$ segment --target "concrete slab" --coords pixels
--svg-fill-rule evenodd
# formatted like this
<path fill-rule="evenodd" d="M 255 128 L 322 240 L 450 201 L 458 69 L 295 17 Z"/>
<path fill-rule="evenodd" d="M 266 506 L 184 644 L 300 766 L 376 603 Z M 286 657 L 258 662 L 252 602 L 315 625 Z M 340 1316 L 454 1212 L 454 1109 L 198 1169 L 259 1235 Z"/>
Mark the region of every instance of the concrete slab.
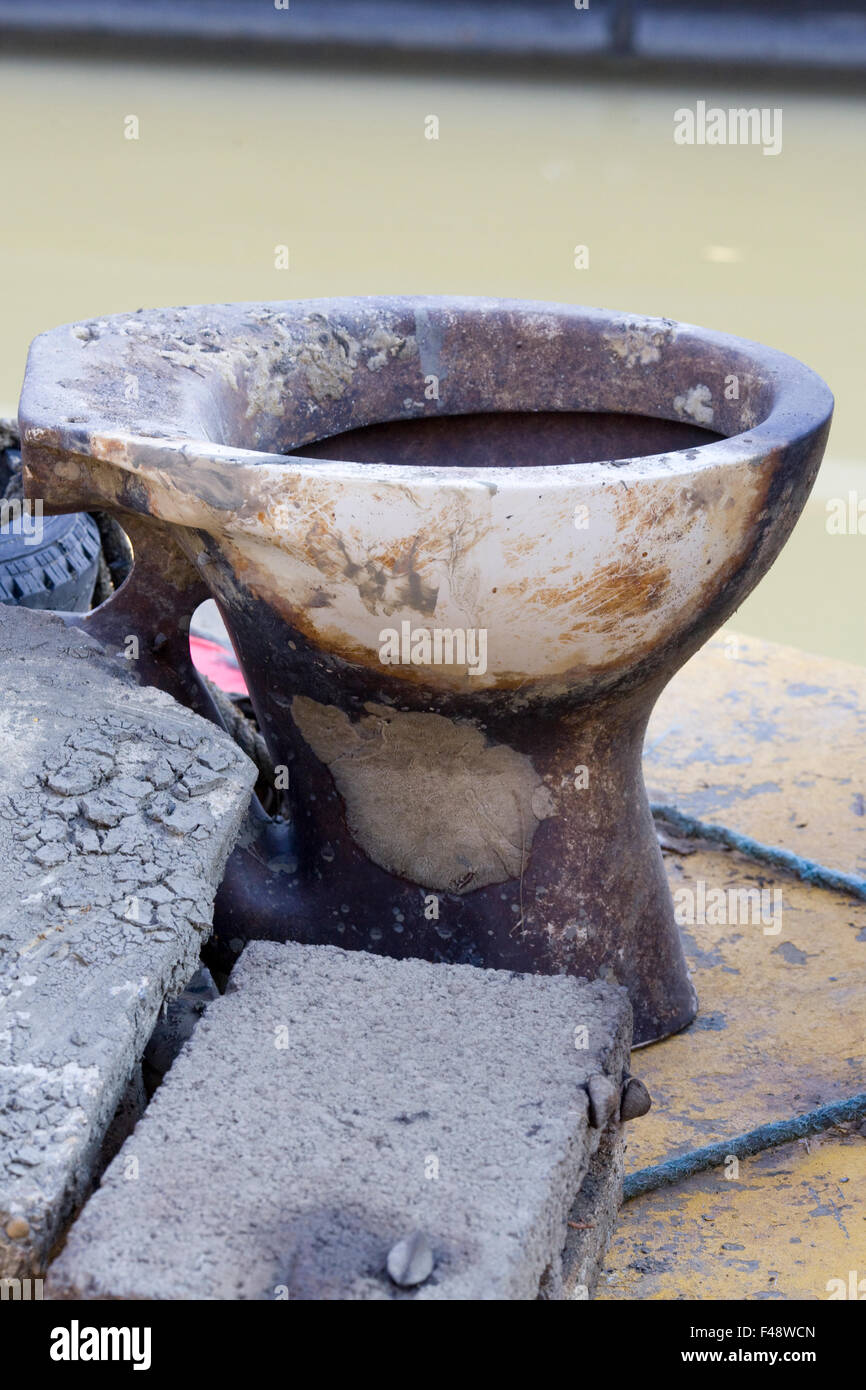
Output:
<path fill-rule="evenodd" d="M 210 929 L 213 897 L 256 776 L 253 766 L 225 734 L 155 689 L 142 688 L 90 638 L 53 615 L 4 607 L 0 609 L 0 853 L 4 867 L 4 891 L 0 907 L 0 1275 L 18 1277 L 41 1271 L 57 1238 L 87 1189 L 102 1140 L 166 999 L 181 990 L 198 965 L 200 948 Z"/>
<path fill-rule="evenodd" d="M 47 1285 L 53 1297 L 176 1299 L 536 1299 L 543 1281 L 549 1296 L 561 1296 L 560 1259 L 570 1207 L 603 1134 L 588 1127 L 586 1082 L 602 1072 L 620 1086 L 630 1043 L 631 1014 L 624 991 L 613 985 L 380 957 L 328 947 L 256 942 L 248 946 L 232 976 L 231 991 L 211 1005 L 68 1237 Z M 398 1289 L 384 1272 L 389 1249 L 416 1230 L 423 1232 L 434 1250 L 434 1271 L 418 1288 Z"/>

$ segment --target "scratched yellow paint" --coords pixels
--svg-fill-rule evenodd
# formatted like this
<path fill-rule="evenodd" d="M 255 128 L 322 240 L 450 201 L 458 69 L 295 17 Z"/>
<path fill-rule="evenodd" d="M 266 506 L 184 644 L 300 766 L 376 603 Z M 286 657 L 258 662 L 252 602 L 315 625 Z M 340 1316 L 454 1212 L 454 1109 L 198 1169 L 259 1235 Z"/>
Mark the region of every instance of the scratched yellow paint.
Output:
<path fill-rule="evenodd" d="M 863 1280 L 862 1295 L 866 1295 L 866 1140 L 850 1126 L 776 1148 L 739 1162 L 738 1175 L 726 1178 L 724 1167 L 697 1175 L 678 1186 L 647 1194 L 627 1204 L 621 1214 L 595 1297 L 601 1300 L 826 1299 L 844 1289 L 847 1296 Z M 778 1324 L 778 1312 L 767 1316 Z"/>
<path fill-rule="evenodd" d="M 649 1114 L 627 1127 L 626 1172 L 657 1163 L 673 1155 L 866 1090 L 866 903 L 812 888 L 791 877 L 772 874 L 737 854 L 704 850 L 685 857 L 665 855 L 671 889 L 696 893 L 699 879 L 711 888 L 765 887 L 770 935 L 762 923 L 736 922 L 724 925 L 691 924 L 680 929 L 701 1006 L 696 1020 L 685 1032 L 634 1053 L 631 1068 L 646 1081 L 655 1102 Z M 774 903 L 780 908 L 777 920 L 771 916 Z"/>
<path fill-rule="evenodd" d="M 866 902 L 815 887 L 732 852 L 702 849 L 687 855 L 665 853 L 669 883 L 681 908 L 699 910 L 699 890 L 762 889 L 768 922 L 754 922 L 739 910 L 723 915 L 747 918 L 719 923 L 692 921 L 680 929 L 700 1001 L 699 1016 L 686 1032 L 634 1054 L 634 1070 L 645 1079 L 655 1100 L 651 1114 L 629 1128 L 626 1167 L 629 1172 L 696 1147 L 866 1090 Z M 697 655 L 671 683 L 650 725 L 644 768 L 653 798 L 849 872 L 864 872 L 866 821 L 857 798 L 866 792 L 864 721 L 866 717 L 866 671 L 752 639 L 720 637 Z"/>
<path fill-rule="evenodd" d="M 652 801 L 675 803 L 680 810 L 820 862 L 839 871 L 866 876 L 866 668 L 812 656 L 801 651 L 726 631 L 715 638 L 675 677 L 661 697 L 650 722 L 644 756 L 645 776 Z"/>
<path fill-rule="evenodd" d="M 627 1172 L 662 1161 L 673 1155 L 866 1090 L 866 903 L 845 894 L 820 889 L 733 852 L 703 848 L 688 855 L 665 852 L 669 882 L 682 914 L 699 915 L 699 891 L 724 890 L 727 922 L 691 921 L 680 928 L 700 1002 L 699 1016 L 687 1031 L 634 1054 L 633 1069 L 646 1080 L 655 1101 L 651 1113 L 628 1128 Z M 866 671 L 752 639 L 717 639 L 689 662 L 660 701 L 647 738 L 646 774 L 652 797 L 767 842 L 858 873 L 866 849 L 866 816 L 855 813 L 861 789 L 866 794 L 863 723 L 866 718 Z M 750 913 L 730 912 L 729 889 L 763 889 L 766 921 L 752 922 Z M 803 688 L 825 691 L 822 696 L 798 694 Z"/>
<path fill-rule="evenodd" d="M 666 872 L 680 913 L 694 918 L 680 927 L 700 1002 L 698 1017 L 687 1031 L 633 1054 L 632 1069 L 649 1085 L 654 1109 L 626 1128 L 626 1173 L 866 1090 L 866 902 L 813 886 L 736 853 L 701 846 L 688 853 L 665 851 Z M 652 798 L 853 874 L 866 871 L 865 766 L 866 672 L 770 644 L 722 636 L 692 660 L 663 696 L 649 729 L 646 770 Z M 597 1292 L 601 1299 L 819 1299 L 866 1276 L 866 1138 L 851 1124 L 741 1160 L 737 1177 L 727 1177 L 723 1166 L 635 1199 L 624 1206 Z M 753 921 L 728 891 L 763 889 L 763 920 Z M 708 909 L 714 889 L 725 893 L 723 920 L 712 922 Z"/>

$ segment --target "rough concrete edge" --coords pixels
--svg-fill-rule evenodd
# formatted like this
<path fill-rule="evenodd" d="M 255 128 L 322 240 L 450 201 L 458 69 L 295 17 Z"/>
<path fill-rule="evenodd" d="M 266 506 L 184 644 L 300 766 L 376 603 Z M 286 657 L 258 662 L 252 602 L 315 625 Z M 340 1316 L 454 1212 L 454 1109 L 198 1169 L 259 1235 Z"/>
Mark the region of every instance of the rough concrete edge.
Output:
<path fill-rule="evenodd" d="M 123 1056 L 118 1048 L 116 1065 L 102 1072 L 99 1102 L 89 1116 L 89 1137 L 77 1152 L 59 1198 L 56 1187 L 45 1198 L 43 1223 L 35 1232 L 32 1225 L 25 1239 L 8 1237 L 6 1223 L 22 1214 L 14 1192 L 0 1193 L 0 1279 L 39 1277 L 54 1257 L 72 1222 L 86 1202 L 95 1181 L 103 1142 L 129 1087 L 165 1002 L 178 995 L 199 966 L 201 943 L 208 937 L 192 934 L 185 955 L 177 961 L 162 982 L 163 998 L 150 1015 L 137 1016 Z M 145 720 L 157 713 L 164 718 L 176 714 L 184 725 L 201 726 L 203 736 L 225 740 L 238 755 L 235 777 L 249 761 L 224 729 L 192 711 L 158 689 L 138 683 L 124 665 L 90 634 L 78 628 L 68 628 L 59 614 L 40 610 L 15 609 L 2 612 L 3 626 L 14 625 L 19 611 L 27 614 L 23 626 L 35 619 L 50 628 L 61 629 L 80 649 L 74 657 L 84 656 L 99 673 L 116 681 L 120 707 L 127 716 Z M 221 820 L 211 878 L 212 891 L 202 908 L 211 916 L 216 892 L 247 812 L 249 797 L 239 797 L 230 813 Z M 131 715 L 126 701 L 135 694 L 144 695 L 144 707 Z M 246 777 L 251 795 L 257 773 L 251 762 Z"/>
<path fill-rule="evenodd" d="M 562 1299 L 590 1299 L 594 1297 L 604 1260 L 615 1228 L 622 1203 L 624 1171 L 624 1148 L 621 1124 L 615 1118 L 604 1132 L 569 1215 L 568 1233 L 562 1256 Z"/>

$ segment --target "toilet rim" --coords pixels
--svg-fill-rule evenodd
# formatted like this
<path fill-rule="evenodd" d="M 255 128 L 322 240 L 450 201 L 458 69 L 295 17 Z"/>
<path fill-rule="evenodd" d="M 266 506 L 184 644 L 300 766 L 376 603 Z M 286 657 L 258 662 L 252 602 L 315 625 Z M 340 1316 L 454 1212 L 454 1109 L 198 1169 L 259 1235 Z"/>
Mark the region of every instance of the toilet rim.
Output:
<path fill-rule="evenodd" d="M 761 463 L 782 451 L 793 456 L 829 426 L 834 398 L 822 378 L 798 360 L 759 343 L 677 321 L 580 306 L 533 301 L 443 296 L 366 297 L 206 305 L 145 311 L 61 326 L 37 337 L 31 347 L 19 410 L 25 454 L 35 447 L 105 464 L 184 489 L 193 484 L 197 469 L 225 470 L 242 491 L 255 491 L 257 478 L 342 481 L 364 489 L 372 485 L 455 491 L 471 488 L 588 490 L 611 481 L 610 461 L 561 464 L 438 467 L 300 457 L 295 453 L 240 447 L 207 436 L 225 398 L 225 379 L 208 351 L 195 355 L 194 370 L 151 349 L 149 370 L 166 391 L 144 429 L 135 428 L 136 404 L 123 394 L 142 344 L 129 325 L 149 323 L 174 332 L 226 331 L 228 352 L 238 352 L 244 329 L 257 315 L 270 326 L 297 328 L 321 320 L 328 330 L 347 322 L 373 328 L 383 322 L 413 325 L 420 358 L 443 330 L 478 335 L 466 350 L 465 369 L 491 345 L 485 331 L 494 325 L 540 344 L 566 338 L 561 350 L 544 349 L 567 375 L 569 350 L 581 349 L 580 397 L 562 404 L 547 403 L 544 381 L 531 380 L 532 390 L 514 398 L 510 410 L 610 411 L 702 425 L 725 436 L 691 448 L 616 460 L 616 477 L 625 481 L 689 475 L 733 463 Z M 453 384 L 445 401 L 406 400 L 404 375 L 395 379 L 393 402 L 363 415 L 363 384 L 357 412 L 349 423 L 339 423 L 337 409 L 318 411 L 317 431 L 292 447 L 384 421 L 431 418 L 505 409 L 498 381 L 491 390 L 491 403 L 455 409 Z M 726 367 L 750 373 L 751 396 L 760 401 L 759 415 L 731 434 L 720 426 L 717 409 L 729 420 L 746 409 L 723 401 L 715 387 L 738 372 L 724 372 Z M 299 422 L 304 407 L 303 364 L 289 362 L 298 396 L 295 415 Z M 657 407 L 666 390 L 666 409 Z M 700 377 L 712 377 L 712 389 Z"/>

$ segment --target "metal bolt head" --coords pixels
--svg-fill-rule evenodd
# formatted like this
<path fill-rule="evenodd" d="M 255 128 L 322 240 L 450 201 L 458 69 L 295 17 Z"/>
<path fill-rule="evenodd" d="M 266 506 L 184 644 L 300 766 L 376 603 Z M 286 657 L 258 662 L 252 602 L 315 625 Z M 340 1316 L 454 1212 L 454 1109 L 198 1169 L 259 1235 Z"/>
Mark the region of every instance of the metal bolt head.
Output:
<path fill-rule="evenodd" d="M 619 1090 L 605 1074 L 601 1073 L 591 1076 L 586 1087 L 589 1098 L 589 1121 L 592 1128 L 603 1129 L 616 1110 L 619 1103 Z"/>
<path fill-rule="evenodd" d="M 388 1253 L 386 1265 L 388 1274 L 393 1282 L 400 1287 L 414 1287 L 424 1282 L 431 1275 L 434 1265 L 434 1258 L 430 1241 L 424 1233 L 416 1230 L 393 1246 Z"/>
<path fill-rule="evenodd" d="M 650 1094 L 645 1084 L 638 1077 L 628 1077 L 623 1090 L 620 1111 L 620 1121 L 625 1122 L 643 1115 L 647 1113 L 651 1107 L 652 1101 Z"/>

